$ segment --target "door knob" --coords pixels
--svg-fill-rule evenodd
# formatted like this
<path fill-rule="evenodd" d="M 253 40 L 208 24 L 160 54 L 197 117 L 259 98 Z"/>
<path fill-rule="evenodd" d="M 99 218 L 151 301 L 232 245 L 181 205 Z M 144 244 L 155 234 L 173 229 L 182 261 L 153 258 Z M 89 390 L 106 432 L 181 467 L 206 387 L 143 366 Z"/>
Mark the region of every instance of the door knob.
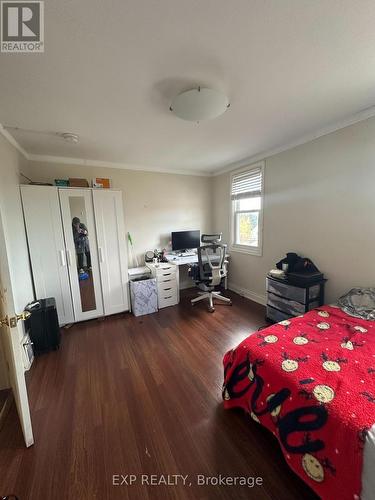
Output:
<path fill-rule="evenodd" d="M 10 317 L 6 316 L 1 319 L 0 320 L 0 327 L 5 326 L 12 328 L 16 327 L 18 321 L 24 321 L 28 319 L 31 315 L 32 314 L 28 311 L 23 311 L 23 312 L 12 317 Z"/>
<path fill-rule="evenodd" d="M 22 313 L 18 314 L 15 315 L 17 322 L 21 320 L 21 321 L 25 321 L 26 320 L 31 316 L 31 312 L 27 311 L 23 311 Z"/>

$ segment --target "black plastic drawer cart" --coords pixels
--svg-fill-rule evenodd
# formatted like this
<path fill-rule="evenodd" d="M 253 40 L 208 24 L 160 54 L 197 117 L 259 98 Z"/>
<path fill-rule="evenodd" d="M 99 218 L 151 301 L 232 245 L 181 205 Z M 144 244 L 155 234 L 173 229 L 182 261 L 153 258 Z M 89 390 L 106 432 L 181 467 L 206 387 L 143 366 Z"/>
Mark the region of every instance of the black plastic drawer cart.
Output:
<path fill-rule="evenodd" d="M 301 315 L 311 310 L 324 304 L 324 290 L 326 279 L 323 278 L 317 281 L 308 281 L 303 284 L 290 283 L 287 279 L 280 279 L 267 275 L 266 282 L 267 299 L 266 310 L 266 321 L 274 323 L 293 317 Z"/>

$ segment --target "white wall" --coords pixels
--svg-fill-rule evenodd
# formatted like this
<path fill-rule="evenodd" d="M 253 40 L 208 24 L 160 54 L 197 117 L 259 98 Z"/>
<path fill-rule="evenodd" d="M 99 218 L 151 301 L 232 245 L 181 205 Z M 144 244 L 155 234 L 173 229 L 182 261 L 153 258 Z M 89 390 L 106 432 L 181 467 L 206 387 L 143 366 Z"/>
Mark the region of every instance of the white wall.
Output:
<path fill-rule="evenodd" d="M 375 118 L 372 118 L 266 159 L 263 255 L 258 257 L 231 251 L 230 282 L 233 288 L 245 290 L 249 296 L 261 302 L 265 297 L 265 277 L 268 270 L 290 250 L 312 259 L 329 280 L 327 284 L 327 301 L 334 301 L 353 286 L 375 286 Z M 213 183 L 214 229 L 223 231 L 227 242 L 229 237 L 229 173 L 214 177 Z"/>
<path fill-rule="evenodd" d="M 12 146 L 0 134 L 0 209 L 2 217 L 6 241 L 12 288 L 16 310 L 16 313 L 22 312 L 26 304 L 34 299 L 25 232 L 19 188 L 20 179 L 19 174 L 20 169 L 25 166 L 23 159 L 16 149 Z M 0 352 L 0 388 L 8 386 L 7 376 L 4 370 L 4 363 L 3 354 Z"/>
<path fill-rule="evenodd" d="M 111 187 L 123 190 L 126 230 L 131 233 L 137 255 L 142 263 L 145 251 L 165 247 L 170 240 L 171 231 L 198 229 L 202 231 L 210 231 L 212 223 L 211 202 L 212 198 L 211 187 L 211 178 L 205 177 L 158 173 L 86 166 L 33 162 L 28 162 L 27 175 L 34 180 L 54 183 L 55 178 L 81 177 L 86 178 L 90 183 L 94 176 L 111 178 Z M 129 268 L 135 265 L 129 262 Z"/>
<path fill-rule="evenodd" d="M 17 312 L 21 312 L 25 306 L 33 297 L 32 281 L 28 255 L 25 229 L 19 188 L 20 180 L 19 172 L 26 167 L 26 162 L 17 150 L 6 141 L 3 136 L 0 136 L 0 209 L 2 213 L 5 232 L 9 255 L 8 255 L 15 305 L 18 310 Z"/>
<path fill-rule="evenodd" d="M 327 277 L 327 301 L 335 300 L 353 286 L 369 286 L 375 284 L 375 268 L 372 251 L 375 243 L 375 117 L 265 159 L 265 203 L 263 253 L 261 257 L 231 252 L 230 281 L 233 288 L 245 291 L 256 300 L 265 301 L 265 275 L 287 251 L 293 251 L 311 258 Z M 137 254 L 141 258 L 145 250 L 164 247 L 168 243 L 171 231 L 198 228 L 204 231 L 221 230 L 228 242 L 229 228 L 229 173 L 212 178 L 135 171 L 49 163 L 28 162 L 27 174 L 35 180 L 54 182 L 54 178 L 84 177 L 90 180 L 95 176 L 111 177 L 113 187 L 123 189 L 127 227 L 133 237 Z"/>

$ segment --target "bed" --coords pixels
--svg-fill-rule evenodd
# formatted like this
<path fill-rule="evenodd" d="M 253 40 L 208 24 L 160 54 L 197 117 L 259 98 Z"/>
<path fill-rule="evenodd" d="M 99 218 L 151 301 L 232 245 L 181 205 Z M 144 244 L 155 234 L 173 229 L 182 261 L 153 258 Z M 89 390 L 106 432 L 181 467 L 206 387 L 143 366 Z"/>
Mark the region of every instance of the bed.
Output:
<path fill-rule="evenodd" d="M 284 321 L 252 334 L 224 356 L 224 373 L 223 396 L 225 408 L 242 407 L 253 420 L 269 429 L 278 438 L 285 458 L 290 467 L 323 499 L 368 500 L 375 498 L 375 322 L 353 317 L 334 306 L 323 306 L 302 316 Z"/>

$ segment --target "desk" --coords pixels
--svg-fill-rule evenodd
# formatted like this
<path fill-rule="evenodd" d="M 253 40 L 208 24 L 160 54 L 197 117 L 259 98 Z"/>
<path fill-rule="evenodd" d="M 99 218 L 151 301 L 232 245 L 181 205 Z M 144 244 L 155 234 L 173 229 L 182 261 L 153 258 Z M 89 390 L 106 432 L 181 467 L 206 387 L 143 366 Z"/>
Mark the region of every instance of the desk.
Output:
<path fill-rule="evenodd" d="M 173 263 L 178 266 L 183 265 L 187 265 L 195 263 L 198 263 L 198 257 L 196 253 L 194 256 L 184 257 L 180 257 L 172 254 L 168 254 L 165 256 L 168 261 L 168 262 Z"/>
<path fill-rule="evenodd" d="M 180 289 L 179 276 L 179 266 L 194 264 L 198 263 L 198 256 L 196 253 L 194 256 L 182 257 L 177 256 L 173 254 L 168 254 L 164 257 L 171 263 L 175 264 L 177 268 L 177 277 L 176 277 L 178 289 L 178 294 Z M 228 274 L 224 279 L 224 288 L 227 289 L 228 287 Z M 210 255 L 211 262 L 217 260 L 214 255 Z M 227 261 L 231 257 L 228 253 L 225 257 Z M 207 259 L 204 255 L 203 260 Z M 190 283 L 193 283 L 192 279 Z"/>
<path fill-rule="evenodd" d="M 180 297 L 180 289 L 187 288 L 193 285 L 193 280 L 190 278 L 188 283 L 184 283 L 181 287 L 180 278 L 180 266 L 186 266 L 198 263 L 198 256 L 181 257 L 171 254 L 166 255 L 167 263 L 146 263 L 146 267 L 150 270 L 152 276 L 156 278 L 158 290 L 158 304 L 159 308 L 170 306 L 179 303 Z M 227 275 L 224 279 L 224 284 L 226 290 L 227 288 Z M 219 259 L 214 256 L 209 256 L 214 261 Z M 226 259 L 231 256 L 226 255 Z"/>

